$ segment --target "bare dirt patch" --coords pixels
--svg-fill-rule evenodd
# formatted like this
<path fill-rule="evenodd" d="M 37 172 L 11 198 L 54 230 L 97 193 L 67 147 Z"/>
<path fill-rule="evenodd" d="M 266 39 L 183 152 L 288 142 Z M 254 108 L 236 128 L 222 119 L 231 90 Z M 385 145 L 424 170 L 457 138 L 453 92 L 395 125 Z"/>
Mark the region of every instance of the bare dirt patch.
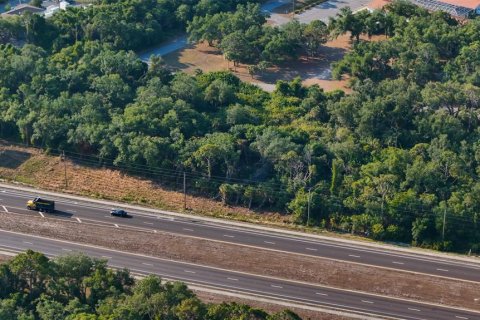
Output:
<path fill-rule="evenodd" d="M 16 231 L 83 243 L 88 243 L 120 250 L 144 254 L 245 272 L 349 289 L 416 300 L 470 308 L 480 310 L 480 305 L 474 300 L 480 290 L 480 284 L 476 284 L 465 282 L 399 272 L 306 256 L 287 254 L 223 243 L 163 233 L 149 233 L 122 229 L 102 227 L 23 215 L 0 213 L 0 229 Z M 279 269 L 279 260 L 283 266 Z"/>
<path fill-rule="evenodd" d="M 256 84 L 268 91 L 272 91 L 275 85 L 278 80 L 291 80 L 298 76 L 303 80 L 305 85 L 309 85 L 318 84 L 327 91 L 339 89 L 349 91 L 346 80 L 338 81 L 332 80 L 330 76 L 330 63 L 340 60 L 348 49 L 350 48 L 349 37 L 346 35 L 328 42 L 322 49 L 318 57 L 311 59 L 303 57 L 297 61 L 290 62 L 271 68 L 262 75 L 253 77 L 248 72 L 247 65 L 241 65 L 235 68 L 232 63 L 225 60 L 218 48 L 210 47 L 205 43 L 198 44 L 167 55 L 163 57 L 167 64 L 176 70 L 180 70 L 189 73 L 194 73 L 198 68 L 206 72 L 213 71 L 230 70 L 242 80 L 248 82 Z"/>
<path fill-rule="evenodd" d="M 0 264 L 4 263 L 10 260 L 13 257 L 9 256 L 0 254 Z"/>
<path fill-rule="evenodd" d="M 154 181 L 150 179 L 143 178 L 122 173 L 121 171 L 102 167 L 86 166 L 77 162 L 67 159 L 66 163 L 67 173 L 67 187 L 65 183 L 65 163 L 57 156 L 50 156 L 37 149 L 2 145 L 0 140 L 0 152 L 23 155 L 23 159 L 12 167 L 0 164 L 0 177 L 9 181 L 15 181 L 46 190 L 51 190 L 97 198 L 125 202 L 180 212 L 184 211 L 183 206 L 184 197 L 181 191 L 182 185 L 179 177 L 179 184 L 166 187 L 161 184 L 161 180 Z M 270 212 L 256 212 L 243 207 L 223 206 L 221 202 L 202 197 L 188 195 L 187 202 L 188 213 L 194 213 L 217 217 L 222 217 L 244 221 L 258 222 L 281 225 L 291 224 L 290 217 Z"/>

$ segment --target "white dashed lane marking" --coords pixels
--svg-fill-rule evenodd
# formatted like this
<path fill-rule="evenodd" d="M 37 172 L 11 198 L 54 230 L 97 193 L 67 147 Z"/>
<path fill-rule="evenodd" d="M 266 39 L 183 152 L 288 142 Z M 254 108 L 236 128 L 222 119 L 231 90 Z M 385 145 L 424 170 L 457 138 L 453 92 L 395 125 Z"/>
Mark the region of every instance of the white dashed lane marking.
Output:
<path fill-rule="evenodd" d="M 184 272 L 189 273 L 195 274 L 196 272 L 188 270 L 184 270 Z"/>
<path fill-rule="evenodd" d="M 374 304 L 374 302 L 365 300 L 361 300 L 363 303 Z"/>
<path fill-rule="evenodd" d="M 223 235 L 224 237 L 233 238 L 236 236 L 230 235 Z"/>
<path fill-rule="evenodd" d="M 195 231 L 193 229 L 185 228 L 183 228 L 183 230 L 188 231 Z"/>
<path fill-rule="evenodd" d="M 227 278 L 228 280 L 237 281 L 239 280 L 235 278 Z"/>
<path fill-rule="evenodd" d="M 405 264 L 402 262 L 393 261 L 392 263 L 394 264 L 403 265 Z"/>
<path fill-rule="evenodd" d="M 449 272 L 449 270 L 445 269 L 437 268 L 436 270 L 444 272 Z"/>
<path fill-rule="evenodd" d="M 5 206 L 3 206 L 1 207 L 5 210 L 4 211 L 8 213 L 9 212 Z"/>
<path fill-rule="evenodd" d="M 463 319 L 468 320 L 469 318 L 461 316 L 456 316 L 456 318 L 461 319 Z"/>
<path fill-rule="evenodd" d="M 149 263 L 141 263 L 144 265 L 149 266 L 153 266 L 153 264 Z"/>
<path fill-rule="evenodd" d="M 328 296 L 328 294 L 318 292 L 315 294 L 323 296 Z"/>
<path fill-rule="evenodd" d="M 81 223 L 83 222 L 79 219 L 81 218 L 76 218 L 76 220 L 80 223 Z"/>
<path fill-rule="evenodd" d="M 44 214 L 41 212 L 39 212 L 39 215 L 43 218 L 45 218 Z"/>
<path fill-rule="evenodd" d="M 276 243 L 274 242 L 268 241 L 264 241 L 264 243 L 269 244 L 275 245 L 274 244 Z"/>
<path fill-rule="evenodd" d="M 413 308 L 408 308 L 408 310 L 420 312 L 421 310 Z"/>
<path fill-rule="evenodd" d="M 282 286 L 276 285 L 271 285 L 271 287 L 276 288 L 284 288 Z"/>
<path fill-rule="evenodd" d="M 349 257 L 360 258 L 360 256 L 356 255 L 349 255 Z"/>
<path fill-rule="evenodd" d="M 114 224 L 115 227 L 118 228 L 119 228 L 119 225 L 118 224 Z"/>
<path fill-rule="evenodd" d="M 318 251 L 318 249 L 312 248 L 306 248 L 306 250 L 313 251 Z"/>

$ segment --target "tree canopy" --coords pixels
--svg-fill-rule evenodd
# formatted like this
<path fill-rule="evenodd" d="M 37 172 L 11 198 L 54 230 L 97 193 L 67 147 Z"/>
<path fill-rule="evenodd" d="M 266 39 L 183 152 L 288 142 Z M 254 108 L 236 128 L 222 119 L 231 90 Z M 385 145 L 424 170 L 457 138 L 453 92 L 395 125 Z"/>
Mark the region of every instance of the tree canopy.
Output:
<path fill-rule="evenodd" d="M 225 72 L 187 74 L 171 72 L 158 56 L 148 68 L 128 49 L 136 45 L 121 45 L 108 34 L 103 38 L 82 36 L 75 42 L 61 34 L 51 42 L 63 44 L 49 48 L 34 42 L 19 48 L 9 44 L 0 45 L 0 136 L 51 150 L 63 150 L 88 157 L 89 161 L 138 171 L 167 185 L 176 183 L 179 176 L 185 171 L 195 194 L 223 200 L 225 205 L 242 205 L 255 210 L 276 210 L 292 216 L 296 223 L 314 226 L 369 236 L 379 240 L 400 241 L 443 250 L 480 252 L 480 178 L 480 123 L 479 119 L 480 93 L 479 66 L 480 18 L 460 23 L 443 13 L 431 13 L 402 1 L 396 1 L 379 12 L 354 14 L 345 9 L 327 28 L 317 21 L 305 26 L 294 22 L 279 28 L 266 26 L 257 5 L 231 0 L 231 6 L 239 4 L 235 13 L 208 9 L 210 1 L 199 1 L 193 8 L 178 0 L 179 16 L 185 17 L 192 39 L 210 41 L 234 61 L 274 62 L 298 53 L 299 46 L 309 55 L 316 56 L 327 31 L 334 35 L 350 31 L 354 48 L 333 66 L 333 77 L 350 77 L 352 94 L 339 91 L 325 92 L 318 86 L 304 87 L 300 79 L 277 82 L 274 92 L 268 93 Z M 380 41 L 362 40 L 362 35 L 380 35 L 386 37 Z M 9 23 L 0 24 L 0 30 L 15 30 Z M 68 16 L 69 10 L 52 21 Z"/>
<path fill-rule="evenodd" d="M 164 282 L 159 277 L 152 275 L 137 281 L 133 279 L 128 270 L 112 270 L 107 267 L 107 261 L 91 258 L 83 254 L 77 253 L 59 257 L 52 260 L 40 253 L 29 250 L 0 265 L 0 319 L 5 320 L 78 320 L 82 319 L 95 320 L 106 319 L 117 320 L 153 320 L 160 319 L 183 320 L 208 320 L 241 319 L 264 320 L 287 319 L 301 319 L 289 310 L 273 314 L 242 304 L 233 303 L 205 304 L 182 282 Z"/>

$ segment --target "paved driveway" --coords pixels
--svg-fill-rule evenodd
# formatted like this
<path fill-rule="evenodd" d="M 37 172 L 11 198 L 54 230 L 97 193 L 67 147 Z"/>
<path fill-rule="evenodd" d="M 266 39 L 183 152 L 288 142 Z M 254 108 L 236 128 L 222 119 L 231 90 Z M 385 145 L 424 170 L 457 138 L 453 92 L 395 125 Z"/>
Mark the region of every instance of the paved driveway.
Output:
<path fill-rule="evenodd" d="M 328 23 L 329 17 L 333 17 L 339 12 L 341 8 L 348 7 L 355 11 L 364 7 L 368 5 L 372 0 L 330 0 L 323 3 L 296 16 L 299 21 L 303 23 L 308 23 L 314 20 L 321 20 Z"/>

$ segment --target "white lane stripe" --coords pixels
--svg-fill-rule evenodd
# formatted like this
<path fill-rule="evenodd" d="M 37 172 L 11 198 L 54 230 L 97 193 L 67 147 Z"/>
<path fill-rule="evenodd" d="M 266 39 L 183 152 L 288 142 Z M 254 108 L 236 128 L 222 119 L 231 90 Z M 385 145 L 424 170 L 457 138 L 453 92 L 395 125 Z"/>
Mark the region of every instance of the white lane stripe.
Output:
<path fill-rule="evenodd" d="M 443 257 L 430 257 L 426 256 L 420 257 L 406 253 L 401 252 L 397 253 L 387 253 L 385 248 L 381 249 L 375 248 L 364 248 L 358 247 L 358 244 L 352 244 L 346 243 L 339 244 L 325 243 L 326 240 L 308 239 L 300 239 L 293 236 L 287 236 L 289 240 L 300 242 L 309 243 L 316 241 L 320 242 L 319 244 L 324 246 L 337 247 L 344 249 L 350 249 L 364 252 L 380 254 L 387 256 L 398 256 L 421 261 L 448 263 L 447 264 L 458 266 L 457 262 L 453 261 L 439 260 L 447 258 Z M 18 197 L 25 197 L 25 195 L 37 195 L 37 192 L 25 190 L 19 190 L 15 189 L 8 189 L 8 194 Z M 94 200 L 95 205 L 92 204 L 91 199 L 84 199 L 84 202 L 88 204 L 88 207 L 101 210 L 107 208 L 112 208 L 108 203 L 103 203 L 97 204 Z M 75 201 L 67 196 L 57 202 L 78 205 L 80 202 Z M 242 232 L 263 235 L 265 235 L 266 231 L 248 231 L 242 230 Z M 279 235 L 267 234 L 271 237 L 286 239 L 284 234 Z M 138 215 L 151 217 L 153 214 L 149 212 L 143 212 Z M 237 230 L 239 228 L 229 227 L 229 228 Z M 0 191 L 6 193 L 6 189 Z M 184 224 L 188 222 L 180 221 Z M 138 210 L 143 210 L 142 208 L 138 208 Z M 173 220 L 175 218 L 169 218 Z M 214 226 L 210 225 L 208 226 L 212 227 Z M 225 228 L 223 225 L 221 228 Z M 475 266 L 469 266 L 476 268 Z"/>
<path fill-rule="evenodd" d="M 394 264 L 403 265 L 405 264 L 402 262 L 393 261 L 392 263 Z"/>
<path fill-rule="evenodd" d="M 144 224 L 151 225 L 153 225 L 153 223 L 149 222 L 144 222 Z"/>
<path fill-rule="evenodd" d="M 449 270 L 445 269 L 437 268 L 436 270 L 445 272 L 449 272 Z"/>
<path fill-rule="evenodd" d="M 2 205 L 2 207 L 4 210 L 4 211 L 8 213 L 9 212 L 6 207 Z"/>
<path fill-rule="evenodd" d="M 456 316 L 456 318 L 460 319 L 464 319 L 468 320 L 469 318 L 461 316 Z"/>
<path fill-rule="evenodd" d="M 119 225 L 118 224 L 114 224 L 115 227 L 118 228 L 119 228 Z"/>
<path fill-rule="evenodd" d="M 361 300 L 362 302 L 370 304 L 374 304 L 374 302 L 365 300 Z"/>
<path fill-rule="evenodd" d="M 71 252 L 72 250 L 71 249 L 63 248 L 61 249 L 64 251 L 66 251 Z"/>
<path fill-rule="evenodd" d="M 183 230 L 188 231 L 195 231 L 193 229 L 185 228 L 183 228 Z"/>
<path fill-rule="evenodd" d="M 141 263 L 144 265 L 149 266 L 153 266 L 153 264 L 149 263 Z"/>
<path fill-rule="evenodd" d="M 349 256 L 350 257 L 359 258 L 361 257 L 357 255 L 353 255 L 351 254 L 347 256 Z"/>
<path fill-rule="evenodd" d="M 76 220 L 80 223 L 81 223 L 83 222 L 79 219 L 81 218 L 76 218 Z"/>
<path fill-rule="evenodd" d="M 271 287 L 276 288 L 284 288 L 282 286 L 276 285 L 271 285 Z"/>
<path fill-rule="evenodd" d="M 275 242 L 265 241 L 264 241 L 264 243 L 269 244 L 273 244 L 274 246 Z"/>
<path fill-rule="evenodd" d="M 43 218 L 45 218 L 44 214 L 41 212 L 39 212 L 39 215 Z"/>
<path fill-rule="evenodd" d="M 328 294 L 317 292 L 316 295 L 327 296 L 328 296 Z"/>
<path fill-rule="evenodd" d="M 188 270 L 184 270 L 184 272 L 189 273 L 195 274 L 196 272 Z"/>
<path fill-rule="evenodd" d="M 235 278 L 231 278 L 229 277 L 226 279 L 234 281 L 238 281 L 239 280 Z"/>
<path fill-rule="evenodd" d="M 32 245 L 33 243 L 25 241 L 22 242 L 26 244 Z"/>
<path fill-rule="evenodd" d="M 314 251 L 318 251 L 318 249 L 312 248 L 308 248 L 307 246 L 306 250 Z"/>
<path fill-rule="evenodd" d="M 420 312 L 421 310 L 413 308 L 408 308 L 408 310 Z"/>
<path fill-rule="evenodd" d="M 222 235 L 225 237 L 233 238 L 236 236 L 230 235 Z"/>
<path fill-rule="evenodd" d="M 108 256 L 102 255 L 102 258 L 108 259 L 112 259 L 112 257 Z"/>

